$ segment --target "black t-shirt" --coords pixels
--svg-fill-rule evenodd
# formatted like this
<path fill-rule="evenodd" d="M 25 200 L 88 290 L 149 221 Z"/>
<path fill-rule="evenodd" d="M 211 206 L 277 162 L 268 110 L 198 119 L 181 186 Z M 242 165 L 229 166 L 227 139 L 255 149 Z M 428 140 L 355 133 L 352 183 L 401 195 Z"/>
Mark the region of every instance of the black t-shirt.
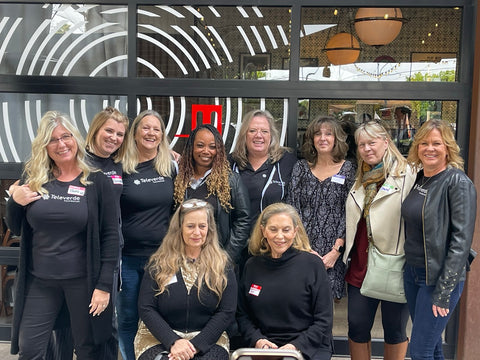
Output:
<path fill-rule="evenodd" d="M 37 277 L 45 279 L 68 279 L 86 276 L 86 234 L 88 214 L 86 195 L 87 188 L 80 181 L 80 176 L 72 181 L 64 182 L 54 180 L 44 185 L 49 193 L 26 207 L 26 218 L 32 229 L 32 254 L 29 265 L 30 272 Z"/>
<path fill-rule="evenodd" d="M 120 162 L 116 163 L 111 157 L 105 158 L 100 157 L 92 153 L 88 152 L 89 157 L 87 158 L 92 167 L 96 168 L 100 170 L 108 177 L 112 180 L 113 187 L 115 198 L 116 203 L 119 207 L 119 202 L 122 191 L 123 180 L 122 179 L 122 165 Z"/>
<path fill-rule="evenodd" d="M 423 233 L 423 208 L 426 198 L 427 192 L 431 184 L 439 174 L 437 174 L 431 177 L 425 177 L 422 170 L 421 172 L 419 172 L 414 186 L 402 204 L 402 216 L 405 221 L 405 243 L 404 247 L 406 259 L 406 262 L 410 265 L 417 267 L 425 267 L 425 255 Z"/>
<path fill-rule="evenodd" d="M 134 256 L 142 256 L 149 257 L 160 245 L 167 231 L 169 222 L 173 207 L 173 179 L 170 177 L 165 177 L 158 174 L 154 167 L 153 159 L 139 164 L 136 169 L 136 173 L 129 174 L 123 173 L 123 191 L 120 199 L 122 222 L 122 230 L 125 243 L 123 250 L 123 255 Z"/>

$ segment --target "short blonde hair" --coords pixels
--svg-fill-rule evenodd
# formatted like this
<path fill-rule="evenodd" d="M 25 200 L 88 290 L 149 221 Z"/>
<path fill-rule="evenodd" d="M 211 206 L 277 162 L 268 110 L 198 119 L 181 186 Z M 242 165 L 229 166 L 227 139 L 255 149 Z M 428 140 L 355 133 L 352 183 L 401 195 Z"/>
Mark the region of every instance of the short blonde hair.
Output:
<path fill-rule="evenodd" d="M 110 119 L 111 119 L 119 123 L 123 124 L 125 128 L 125 132 L 122 144 L 112 155 L 115 162 L 119 162 L 123 157 L 125 153 L 127 145 L 128 132 L 129 122 L 127 117 L 122 113 L 118 110 L 110 106 L 109 106 L 104 109 L 96 114 L 92 120 L 86 138 L 86 149 L 91 152 L 96 153 L 96 148 L 95 139 L 101 127 Z"/>
<path fill-rule="evenodd" d="M 48 194 L 48 191 L 42 186 L 52 180 L 54 171 L 56 168 L 56 163 L 48 156 L 47 147 L 51 139 L 52 133 L 57 126 L 62 126 L 70 132 L 77 145 L 77 150 L 76 159 L 78 168 L 83 172 L 79 182 L 85 185 L 89 184 L 87 178 L 92 170 L 89 165 L 85 162 L 85 158 L 86 154 L 84 141 L 78 129 L 72 124 L 68 115 L 62 113 L 58 111 L 49 111 L 44 114 L 41 120 L 37 131 L 37 135 L 32 142 L 32 150 L 30 159 L 26 162 L 24 172 L 26 178 L 25 182 L 28 183 L 31 190 L 44 194 Z"/>
<path fill-rule="evenodd" d="M 386 129 L 379 123 L 375 121 L 368 121 L 360 125 L 355 132 L 355 139 L 357 146 L 361 136 L 368 139 L 376 139 L 387 140 L 387 148 L 383 157 L 383 163 L 385 178 L 390 174 L 394 176 L 399 176 L 406 168 L 407 164 L 406 160 L 396 147 Z M 360 187 L 362 183 L 362 179 L 365 171 L 363 166 L 364 162 L 359 153 L 357 150 L 357 157 L 358 163 L 356 181 L 354 185 L 354 190 Z"/>
<path fill-rule="evenodd" d="M 294 207 L 288 204 L 282 203 L 275 203 L 266 207 L 261 213 L 257 220 L 250 239 L 248 248 L 250 253 L 255 256 L 266 254 L 271 254 L 271 249 L 262 232 L 262 227 L 265 227 L 271 217 L 278 214 L 284 214 L 289 216 L 292 220 L 293 224 L 297 229 L 296 235 L 293 241 L 292 247 L 298 250 L 305 251 L 311 251 L 309 239 L 298 213 Z"/>
<path fill-rule="evenodd" d="M 410 148 L 407 160 L 411 163 L 414 168 L 417 169 L 424 167 L 418 155 L 418 145 L 429 135 L 432 130 L 438 130 L 445 145 L 447 150 L 447 164 L 457 169 L 464 170 L 464 161 L 460 154 L 460 148 L 456 142 L 453 130 L 450 124 L 443 120 L 437 119 L 432 119 L 425 122 L 415 134 L 414 139 Z"/>
<path fill-rule="evenodd" d="M 243 117 L 237 140 L 235 147 L 232 153 L 232 157 L 239 167 L 242 170 L 246 168 L 248 163 L 248 154 L 246 144 L 246 140 L 247 134 L 250 124 L 255 117 L 262 117 L 266 119 L 269 125 L 270 134 L 271 140 L 268 149 L 268 155 L 272 163 L 278 162 L 289 148 L 280 146 L 280 134 L 275 124 L 273 117 L 269 111 L 257 109 L 249 112 Z"/>

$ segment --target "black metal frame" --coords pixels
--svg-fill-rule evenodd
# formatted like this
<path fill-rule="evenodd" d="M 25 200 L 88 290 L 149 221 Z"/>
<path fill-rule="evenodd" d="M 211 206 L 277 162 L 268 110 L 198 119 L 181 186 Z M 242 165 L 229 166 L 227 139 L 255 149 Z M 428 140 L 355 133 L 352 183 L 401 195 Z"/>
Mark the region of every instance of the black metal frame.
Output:
<path fill-rule="evenodd" d="M 457 139 L 465 159 L 468 160 L 468 150 L 472 89 L 475 24 L 477 0 L 400 0 L 342 0 L 341 7 L 448 7 L 458 6 L 464 9 L 462 22 L 460 50 L 460 72 L 456 83 L 374 82 L 325 82 L 299 81 L 301 8 L 306 6 L 321 7 L 339 7 L 338 0 L 259 0 L 251 1 L 205 0 L 202 5 L 233 6 L 282 6 L 291 8 L 290 81 L 280 81 L 177 79 L 136 78 L 136 56 L 128 56 L 128 76 L 124 78 L 109 78 L 108 82 L 101 78 L 77 77 L 0 75 L 0 92 L 11 93 L 62 93 L 100 95 L 109 94 L 127 96 L 128 100 L 129 118 L 135 118 L 136 100 L 138 95 L 209 97 L 222 96 L 280 98 L 287 98 L 289 102 L 288 119 L 296 119 L 298 99 L 392 99 L 441 100 L 458 101 Z M 128 54 L 136 54 L 136 30 L 137 26 L 136 9 L 138 5 L 199 5 L 198 1 L 190 0 L 100 0 L 96 1 L 82 0 L 86 4 L 128 5 Z M 21 174 L 21 164 L 0 163 L 0 178 L 17 179 Z M 18 250 L 0 249 L 0 264 L 16 264 L 18 260 Z M 456 330 L 447 331 L 446 357 L 454 358 L 456 342 Z M 287 144 L 295 148 L 297 133 L 297 126 L 288 126 Z M 345 339 L 339 338 L 335 340 L 337 352 L 347 354 L 348 350 Z M 42 4 L 47 1 L 33 0 L 17 1 L 11 0 L 2 0 L 3 3 Z M 382 353 L 381 343 L 373 343 L 373 352 L 377 355 Z M 0 340 L 6 339 L 6 330 L 0 326 Z M 55 3 L 78 3 L 78 0 L 66 0 Z"/>

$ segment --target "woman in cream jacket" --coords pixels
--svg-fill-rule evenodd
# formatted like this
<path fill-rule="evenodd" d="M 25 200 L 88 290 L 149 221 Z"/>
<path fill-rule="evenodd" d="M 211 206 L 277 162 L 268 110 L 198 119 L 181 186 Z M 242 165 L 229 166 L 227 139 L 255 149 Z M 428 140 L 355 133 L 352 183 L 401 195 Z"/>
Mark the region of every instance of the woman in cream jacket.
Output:
<path fill-rule="evenodd" d="M 403 222 L 401 218 L 401 204 L 409 192 L 415 180 L 415 174 L 393 143 L 386 130 L 378 122 L 368 122 L 361 125 L 354 134 L 358 149 L 359 162 L 356 181 L 349 193 L 346 204 L 346 239 L 344 261 L 350 262 L 346 277 L 348 293 L 348 304 L 349 346 L 352 360 L 366 360 L 371 358 L 371 330 L 379 303 L 381 304 L 385 343 L 384 355 L 386 360 L 395 360 L 404 359 L 408 344 L 406 326 L 409 314 L 407 305 L 363 296 L 360 291 L 366 272 L 369 242 L 373 242 L 380 252 L 388 254 L 402 254 L 405 239 Z"/>

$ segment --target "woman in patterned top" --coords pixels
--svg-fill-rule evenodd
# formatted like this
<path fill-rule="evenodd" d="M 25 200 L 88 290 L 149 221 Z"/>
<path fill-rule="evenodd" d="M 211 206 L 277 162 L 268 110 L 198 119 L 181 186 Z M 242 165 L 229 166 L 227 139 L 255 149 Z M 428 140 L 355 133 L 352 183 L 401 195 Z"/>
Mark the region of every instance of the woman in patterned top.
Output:
<path fill-rule="evenodd" d="M 343 252 L 345 240 L 345 202 L 350 188 L 354 181 L 355 175 L 355 166 L 345 158 L 348 148 L 346 141 L 346 135 L 337 121 L 331 117 L 319 116 L 310 123 L 305 134 L 305 141 L 302 148 L 304 159 L 298 161 L 294 167 L 287 195 L 287 202 L 296 208 L 305 227 L 313 250 L 321 256 L 329 276 L 333 297 L 339 300 L 344 294 L 344 281 L 345 267 L 340 256 Z"/>

